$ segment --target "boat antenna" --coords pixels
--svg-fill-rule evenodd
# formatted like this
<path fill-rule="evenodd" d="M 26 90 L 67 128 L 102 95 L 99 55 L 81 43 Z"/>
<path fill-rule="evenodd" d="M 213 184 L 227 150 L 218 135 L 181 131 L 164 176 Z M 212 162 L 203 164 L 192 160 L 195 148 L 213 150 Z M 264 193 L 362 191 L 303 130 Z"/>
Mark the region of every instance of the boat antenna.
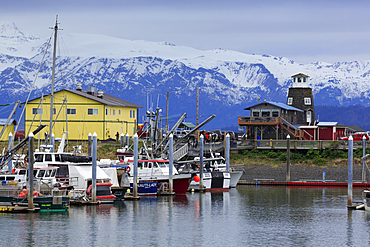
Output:
<path fill-rule="evenodd" d="M 50 29 L 54 29 L 54 43 L 53 58 L 52 77 L 51 93 L 50 98 L 50 122 L 49 127 L 48 140 L 52 141 L 51 140 L 52 131 L 53 123 L 52 125 L 53 119 L 53 99 L 54 95 L 53 94 L 54 90 L 55 74 L 55 69 L 56 51 L 57 38 L 58 24 L 58 15 L 56 15 L 56 20 L 54 28 L 50 27 Z"/>

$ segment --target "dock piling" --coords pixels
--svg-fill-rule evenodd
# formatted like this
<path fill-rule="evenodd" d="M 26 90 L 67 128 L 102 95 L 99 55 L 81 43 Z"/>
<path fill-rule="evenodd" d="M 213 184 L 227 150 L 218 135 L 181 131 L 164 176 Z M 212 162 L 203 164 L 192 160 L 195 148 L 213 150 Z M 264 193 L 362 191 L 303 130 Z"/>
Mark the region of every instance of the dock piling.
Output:
<path fill-rule="evenodd" d="M 97 136 L 96 132 L 94 132 L 93 136 L 93 140 L 92 157 L 92 202 L 95 203 L 96 203 L 96 175 L 97 157 Z"/>
<path fill-rule="evenodd" d="M 352 198 L 353 180 L 353 139 L 351 135 L 348 139 L 348 207 L 352 207 Z"/>
<path fill-rule="evenodd" d="M 12 146 L 12 142 L 13 136 L 11 132 L 10 131 L 8 138 L 8 150 L 11 150 Z M 8 163 L 8 172 L 11 173 L 13 168 L 12 165 L 12 159 L 10 159 Z"/>
<path fill-rule="evenodd" d="M 362 159 L 362 182 L 366 182 L 366 166 L 365 159 Z M 364 134 L 363 139 L 363 153 L 362 157 L 365 157 L 366 153 L 366 138 Z"/>
<path fill-rule="evenodd" d="M 200 137 L 200 155 L 199 153 L 200 157 L 199 166 L 200 174 L 199 189 L 203 190 L 203 155 L 204 141 L 204 137 L 202 134 Z"/>
<path fill-rule="evenodd" d="M 172 194 L 173 192 L 173 134 L 171 133 L 169 137 L 169 193 Z"/>
<path fill-rule="evenodd" d="M 225 156 L 226 160 L 226 171 L 229 172 L 229 169 L 230 165 L 229 166 L 230 161 L 229 163 L 230 157 L 229 159 L 230 155 L 230 136 L 228 133 L 226 136 L 226 149 L 225 154 L 226 158 Z"/>
<path fill-rule="evenodd" d="M 29 182 L 28 201 L 28 210 L 34 210 L 33 197 L 33 187 L 34 173 L 33 169 L 34 161 L 34 136 L 32 132 L 31 132 L 28 139 L 29 143 L 28 157 L 29 161 Z"/>
<path fill-rule="evenodd" d="M 286 181 L 289 182 L 290 180 L 290 136 L 288 133 L 287 138 L 287 164 L 286 177 Z"/>
<path fill-rule="evenodd" d="M 137 192 L 138 178 L 138 136 L 135 132 L 134 139 L 134 173 L 133 190 L 133 196 L 135 199 L 138 195 L 137 196 L 138 190 Z M 126 137 L 128 137 L 128 135 L 127 133 Z M 128 138 L 127 139 L 127 144 L 128 142 Z"/>

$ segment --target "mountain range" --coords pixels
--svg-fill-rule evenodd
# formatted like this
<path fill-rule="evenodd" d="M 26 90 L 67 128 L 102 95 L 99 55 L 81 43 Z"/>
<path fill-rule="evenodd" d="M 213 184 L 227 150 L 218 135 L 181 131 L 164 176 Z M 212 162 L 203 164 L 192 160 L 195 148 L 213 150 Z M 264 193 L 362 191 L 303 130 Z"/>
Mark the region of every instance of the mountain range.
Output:
<path fill-rule="evenodd" d="M 200 123 L 213 113 L 217 117 L 206 125 L 206 129 L 222 128 L 228 126 L 237 126 L 237 116 L 248 116 L 249 112 L 243 110 L 246 106 L 259 101 L 268 100 L 286 103 L 287 91 L 292 84 L 291 76 L 301 72 L 310 76 L 308 84 L 313 90 L 315 105 L 346 107 L 354 105 L 370 106 L 370 61 L 339 62 L 332 64 L 321 62 L 306 64 L 299 64 L 287 58 L 267 55 L 246 54 L 234 51 L 219 49 L 203 51 L 164 42 L 134 41 L 94 34 L 70 33 L 58 31 L 55 90 L 68 89 L 75 89 L 78 82 L 82 83 L 84 91 L 89 85 L 106 93 L 142 106 L 139 117 L 139 123 L 144 120 L 143 116 L 148 108 L 162 108 L 162 115 L 166 115 L 167 92 L 169 92 L 169 123 L 175 123 L 179 114 L 187 112 L 186 122 L 196 123 L 197 99 L 197 88 L 199 88 L 199 107 Z M 50 94 L 51 87 L 52 55 L 52 32 L 49 38 L 39 38 L 19 30 L 13 22 L 0 22 L 0 104 L 10 103 L 20 99 L 23 103 L 27 98 L 31 88 L 33 89 L 30 98 L 38 97 L 42 94 Z M 320 121 L 340 121 L 335 119 L 325 119 L 325 116 L 320 114 Z M 357 124 L 343 122 L 343 124 Z"/>

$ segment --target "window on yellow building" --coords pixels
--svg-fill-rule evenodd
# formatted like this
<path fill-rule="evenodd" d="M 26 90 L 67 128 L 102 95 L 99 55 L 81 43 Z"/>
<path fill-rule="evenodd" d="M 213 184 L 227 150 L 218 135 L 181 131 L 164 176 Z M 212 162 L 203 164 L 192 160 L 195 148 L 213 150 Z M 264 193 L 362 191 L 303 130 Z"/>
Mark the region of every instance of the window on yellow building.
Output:
<path fill-rule="evenodd" d="M 32 111 L 33 116 L 34 115 L 39 114 L 37 115 L 42 115 L 43 113 L 43 109 L 39 108 L 33 108 Z"/>
<path fill-rule="evenodd" d="M 113 109 L 113 115 L 115 115 L 115 109 Z"/>
<path fill-rule="evenodd" d="M 106 109 L 106 115 L 108 115 L 108 109 Z"/>
<path fill-rule="evenodd" d="M 121 115 L 121 110 L 119 108 L 119 115 Z"/>
<path fill-rule="evenodd" d="M 88 115 L 98 115 L 98 109 L 93 109 L 89 108 L 88 111 Z"/>
<path fill-rule="evenodd" d="M 67 108 L 67 114 L 70 115 L 76 115 L 76 109 L 71 108 Z"/>

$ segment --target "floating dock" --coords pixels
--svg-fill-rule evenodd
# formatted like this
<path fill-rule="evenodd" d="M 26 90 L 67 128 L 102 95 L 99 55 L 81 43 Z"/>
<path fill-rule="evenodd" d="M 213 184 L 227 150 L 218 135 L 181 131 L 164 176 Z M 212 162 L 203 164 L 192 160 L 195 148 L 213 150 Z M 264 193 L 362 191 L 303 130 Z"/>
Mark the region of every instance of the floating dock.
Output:
<path fill-rule="evenodd" d="M 28 209 L 28 207 L 20 206 L 0 205 L 0 212 L 13 213 L 27 213 L 36 212 L 40 211 L 40 207 L 39 209 L 38 207 L 31 210 Z"/>
<path fill-rule="evenodd" d="M 257 180 L 249 181 L 243 180 L 239 180 L 238 185 L 256 185 L 277 186 L 299 186 L 320 187 L 348 187 L 348 183 L 347 182 L 325 181 L 310 180 L 304 181 L 289 181 L 291 182 L 283 181 L 275 181 L 272 179 L 255 179 Z M 370 183 L 364 182 L 353 182 L 353 187 L 369 187 L 370 189 Z"/>

